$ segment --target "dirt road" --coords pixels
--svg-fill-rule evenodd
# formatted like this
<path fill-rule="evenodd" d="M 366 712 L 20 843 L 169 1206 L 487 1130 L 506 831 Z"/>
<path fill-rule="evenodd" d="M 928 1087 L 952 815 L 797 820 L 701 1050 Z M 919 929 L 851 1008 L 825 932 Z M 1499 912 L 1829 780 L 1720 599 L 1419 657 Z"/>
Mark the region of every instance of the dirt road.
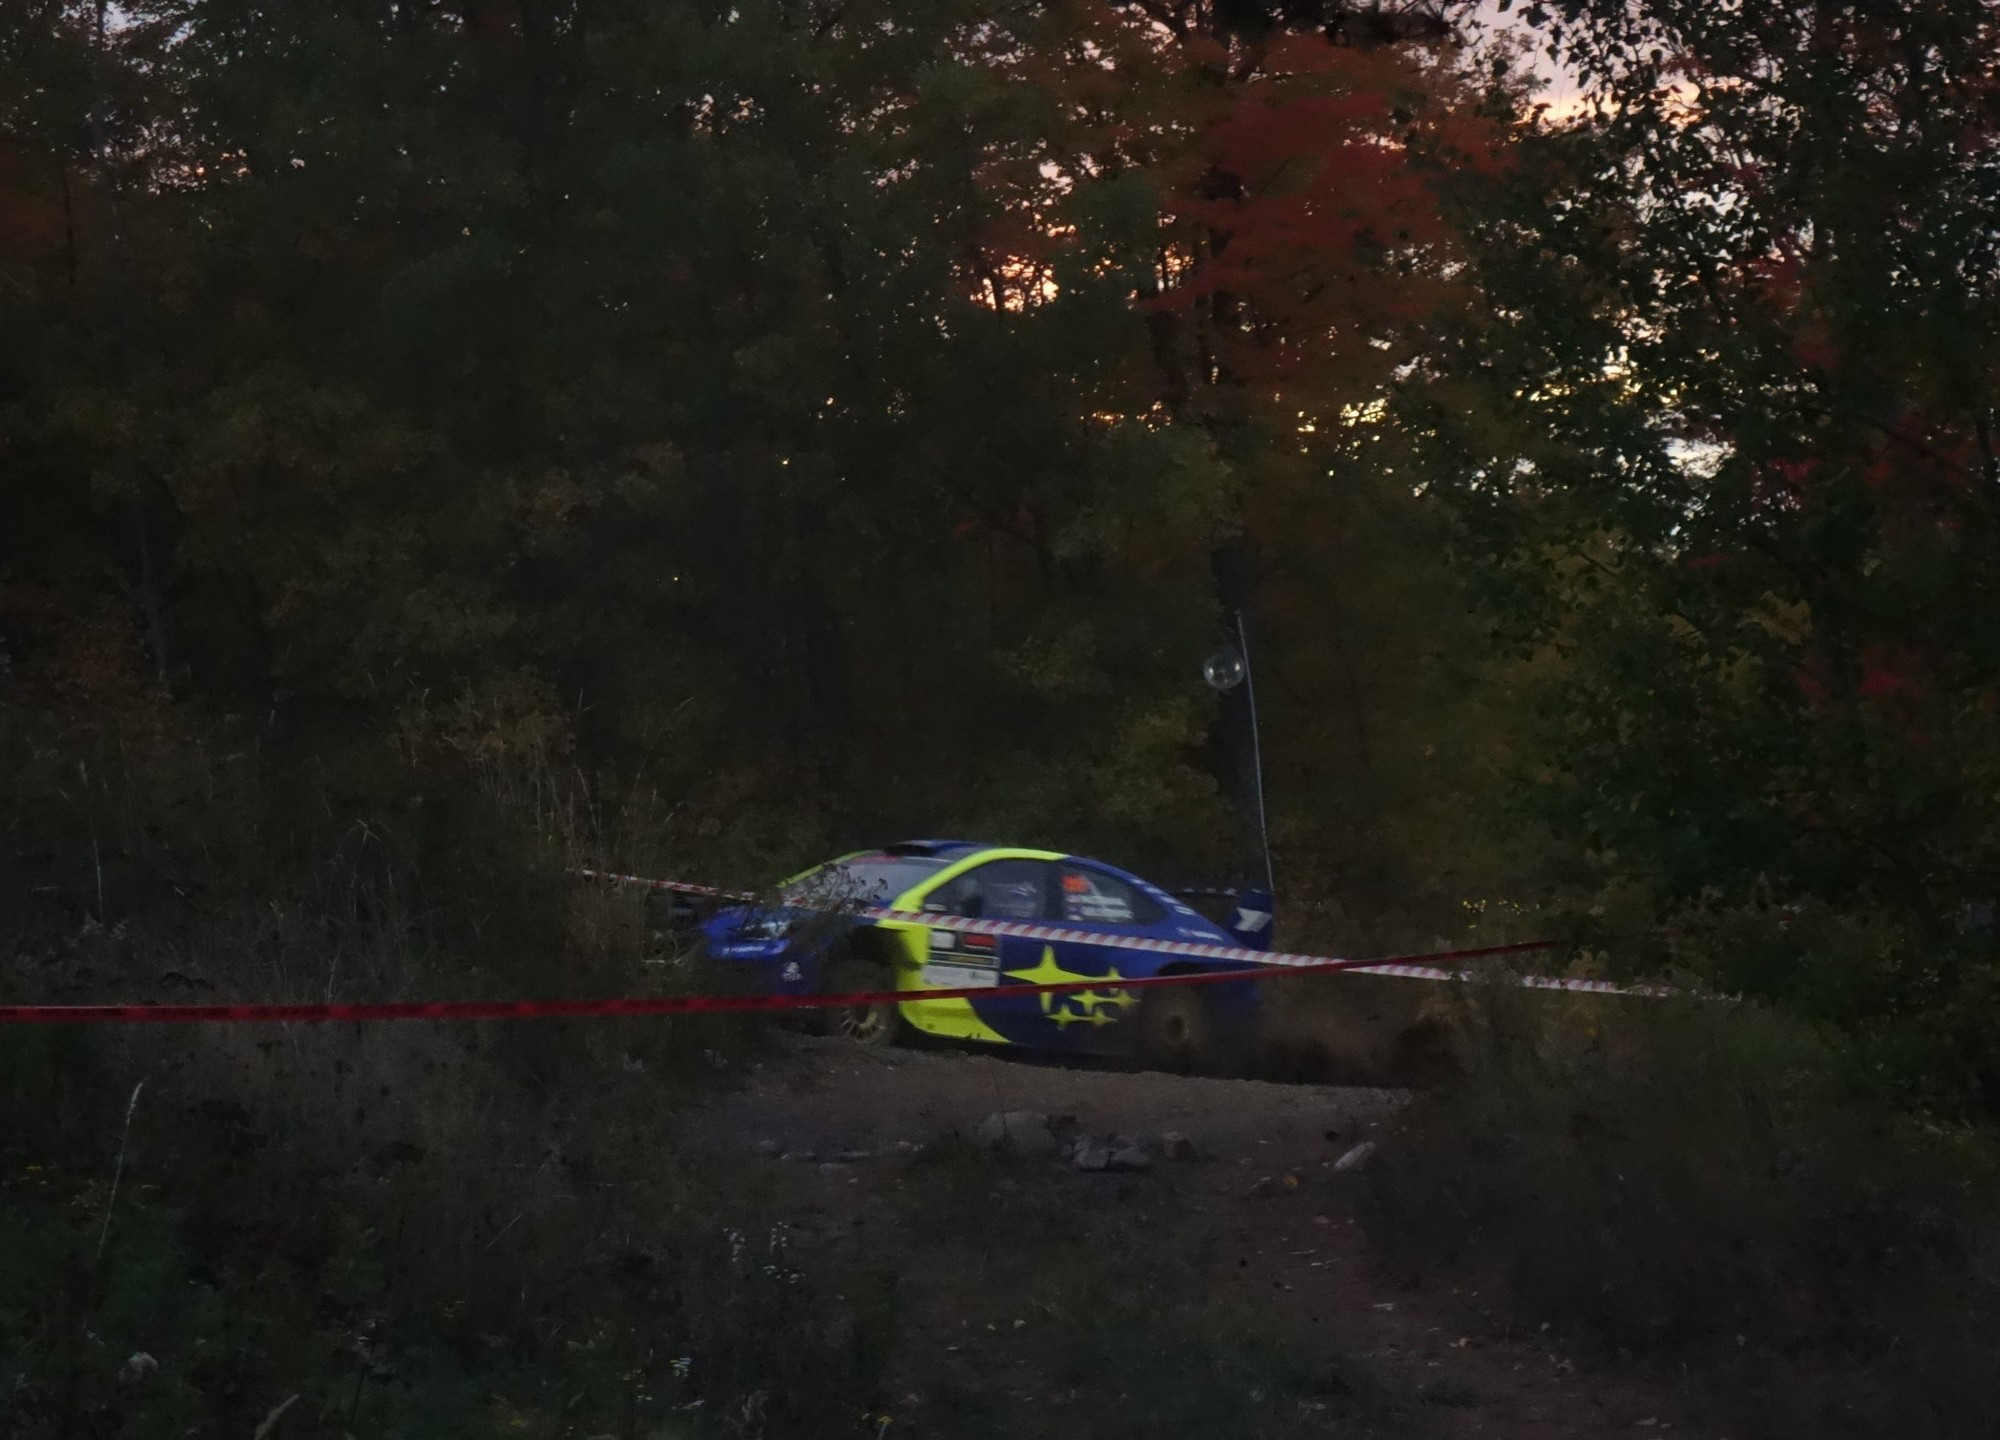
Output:
<path fill-rule="evenodd" d="M 1215 1343 L 1256 1334 L 1263 1349 L 1209 1379 L 1255 1399 L 1239 1433 L 1473 1437 L 1507 1440 L 1714 1432 L 1690 1421 L 1690 1401 L 1654 1379 L 1581 1367 L 1539 1335 L 1514 1333 L 1476 1291 L 1428 1290 L 1392 1273 L 1371 1247 L 1358 1218 L 1365 1176 L 1335 1171 L 1337 1159 L 1368 1139 L 1389 1146 L 1404 1092 L 1079 1069 L 955 1051 L 869 1051 L 838 1041 L 792 1038 L 695 1120 L 695 1143 L 756 1154 L 811 1226 L 846 1239 L 857 1274 L 871 1266 L 894 1274 L 906 1320 L 890 1417 L 898 1435 L 1184 1434 L 1171 1426 L 1207 1400 L 1189 1370 L 1208 1368 Z M 972 1138 L 985 1117 L 1010 1110 L 1050 1115 L 1061 1136 L 1125 1137 L 1154 1151 L 1144 1173 L 1078 1173 L 1063 1155 L 993 1157 Z M 1195 1159 L 1161 1158 L 1157 1139 L 1172 1130 L 1193 1140 Z M 1093 1370 L 1078 1355 L 1111 1354 L 1135 1327 L 1151 1338 Z M 1294 1382 L 1298 1364 L 1336 1366 L 1338 1378 Z"/>

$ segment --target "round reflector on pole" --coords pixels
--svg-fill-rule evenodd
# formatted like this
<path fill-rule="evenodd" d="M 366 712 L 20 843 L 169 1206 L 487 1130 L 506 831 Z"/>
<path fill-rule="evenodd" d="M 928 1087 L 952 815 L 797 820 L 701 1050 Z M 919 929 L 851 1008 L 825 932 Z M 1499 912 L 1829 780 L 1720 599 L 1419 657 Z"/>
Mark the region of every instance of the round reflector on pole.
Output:
<path fill-rule="evenodd" d="M 1243 655 L 1235 646 L 1224 646 L 1205 661 L 1202 668 L 1203 678 L 1209 686 L 1219 692 L 1226 693 L 1233 690 L 1243 683 L 1248 672 Z"/>

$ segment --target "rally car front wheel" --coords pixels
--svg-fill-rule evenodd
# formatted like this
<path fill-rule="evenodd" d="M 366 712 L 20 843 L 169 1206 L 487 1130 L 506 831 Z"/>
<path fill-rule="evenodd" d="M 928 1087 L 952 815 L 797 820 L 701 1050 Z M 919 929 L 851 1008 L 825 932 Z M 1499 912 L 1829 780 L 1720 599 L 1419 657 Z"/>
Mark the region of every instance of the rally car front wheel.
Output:
<path fill-rule="evenodd" d="M 1195 987 L 1172 986 L 1151 989 L 1145 995 L 1137 1012 L 1136 1054 L 1141 1063 L 1153 1068 L 1185 1074 L 1212 1066 L 1215 1054 L 1215 1023 L 1208 1005 Z"/>
<path fill-rule="evenodd" d="M 900 1037 L 903 1024 L 898 1004 L 894 1002 L 877 1002 L 861 1005 L 829 1007 L 826 1013 L 826 1033 L 873 1048 L 892 1046 Z M 829 995 L 879 993 L 896 989 L 891 973 L 884 967 L 866 960 L 843 958 L 828 966 L 823 989 Z"/>

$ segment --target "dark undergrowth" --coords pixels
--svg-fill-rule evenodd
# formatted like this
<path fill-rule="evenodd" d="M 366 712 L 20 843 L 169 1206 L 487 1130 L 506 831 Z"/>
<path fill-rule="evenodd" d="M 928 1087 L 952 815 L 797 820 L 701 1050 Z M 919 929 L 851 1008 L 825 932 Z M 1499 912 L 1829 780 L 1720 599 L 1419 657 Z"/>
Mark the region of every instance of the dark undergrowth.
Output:
<path fill-rule="evenodd" d="M 822 1282 L 812 1248 L 780 1223 L 759 1176 L 684 1154 L 674 1116 L 758 1039 L 753 1027 L 701 1016 L 687 1021 L 11 1029 L 0 1041 L 0 1433 L 14 1440 L 102 1437 L 667 1437 L 873 1434 L 891 1317 L 865 1295 L 839 1296 Z M 700 979 L 650 942 L 636 898 L 579 887 L 564 871 L 588 830 L 588 802 L 540 772 L 410 763 L 406 757 L 288 763 L 237 733 L 28 732 L 0 714 L 6 894 L 0 990 L 10 1000 L 391 998 L 418 995 L 661 993 Z"/>
<path fill-rule="evenodd" d="M 539 1046 L 565 1073 L 559 1097 L 494 1071 L 501 1037 L 419 1033 L 372 1044 L 345 1036 L 304 1042 L 325 1064 L 294 1064 L 288 1039 L 230 1057 L 183 1035 L 131 1046 L 47 1033 L 5 1051 L 8 1133 L 0 1160 L 0 1430 L 13 1437 L 248 1435 L 282 1405 L 286 1436 L 842 1434 L 863 1430 L 880 1366 L 868 1316 L 821 1293 L 784 1228 L 767 1223 L 752 1178 L 685 1163 L 643 1076 L 628 1073 L 629 1053 L 546 1035 Z"/>
<path fill-rule="evenodd" d="M 1465 1073 L 1416 1105 L 1372 1177 L 1372 1231 L 1412 1273 L 1500 1274 L 1524 1322 L 1552 1324 L 1605 1359 L 1637 1360 L 1699 1379 L 1720 1414 L 1762 1436 L 1990 1436 L 1992 1375 L 2000 1363 L 2000 1177 L 1992 1136 L 1897 1114 L 1856 1096 L 1835 1049 L 1802 1027 L 1746 1005 L 1583 1002 L 1561 1016 L 1517 993 L 1492 992 L 1468 1006 Z"/>
<path fill-rule="evenodd" d="M 18 1028 L 0 1034 L 0 1434 L 11 1440 L 363 1440 L 700 1440 L 704 1437 L 1273 1436 L 1383 1433 L 1382 1400 L 1342 1361 L 1204 1293 L 1199 1255 L 1175 1248 L 1194 1229 L 1155 1188 L 1062 1181 L 952 1142 L 919 1157 L 902 1200 L 871 1218 L 891 1247 L 854 1249 L 775 1168 L 688 1147 L 678 1119 L 762 1049 L 768 1033 L 749 1019 Z M 67 1002 L 663 993 L 712 983 L 653 930 L 642 897 L 577 882 L 574 864 L 614 854 L 633 868 L 673 865 L 676 837 L 646 805 L 608 817 L 583 782 L 513 758 L 462 764 L 385 752 L 289 756 L 230 726 L 170 734 L 167 723 L 31 732 L 0 711 L 5 887 L 22 902 L 0 919 L 0 999 Z"/>

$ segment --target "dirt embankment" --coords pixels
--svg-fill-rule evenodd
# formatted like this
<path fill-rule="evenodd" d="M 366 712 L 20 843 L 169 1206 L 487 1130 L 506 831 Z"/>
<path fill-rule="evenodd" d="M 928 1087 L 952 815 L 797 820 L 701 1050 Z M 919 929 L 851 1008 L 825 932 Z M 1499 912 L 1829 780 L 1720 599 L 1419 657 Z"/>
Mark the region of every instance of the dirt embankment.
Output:
<path fill-rule="evenodd" d="M 1473 1291 L 1427 1291 L 1390 1272 L 1371 1249 L 1357 1218 L 1365 1167 L 1336 1172 L 1338 1158 L 1371 1139 L 1390 1145 L 1403 1091 L 1076 1069 L 980 1053 L 864 1050 L 838 1041 L 790 1039 L 737 1090 L 713 1102 L 692 1123 L 695 1143 L 766 1155 L 770 1178 L 805 1230 L 834 1242 L 856 1273 L 893 1273 L 903 1320 L 886 1433 L 957 1435 L 1179 1434 L 1214 1389 L 1238 1391 L 1240 1433 L 1498 1437 L 1503 1440 L 1707 1431 L 1688 1420 L 1689 1400 L 1639 1376 L 1584 1370 L 1538 1335 L 1517 1333 Z M 993 1157 L 973 1137 L 984 1118 L 1005 1111 L 1039 1111 L 1064 1135 L 1121 1136 L 1152 1146 L 1151 1167 L 1139 1173 L 1079 1173 L 1062 1154 Z M 1156 1141 L 1167 1131 L 1191 1137 L 1195 1159 L 1165 1159 Z"/>

